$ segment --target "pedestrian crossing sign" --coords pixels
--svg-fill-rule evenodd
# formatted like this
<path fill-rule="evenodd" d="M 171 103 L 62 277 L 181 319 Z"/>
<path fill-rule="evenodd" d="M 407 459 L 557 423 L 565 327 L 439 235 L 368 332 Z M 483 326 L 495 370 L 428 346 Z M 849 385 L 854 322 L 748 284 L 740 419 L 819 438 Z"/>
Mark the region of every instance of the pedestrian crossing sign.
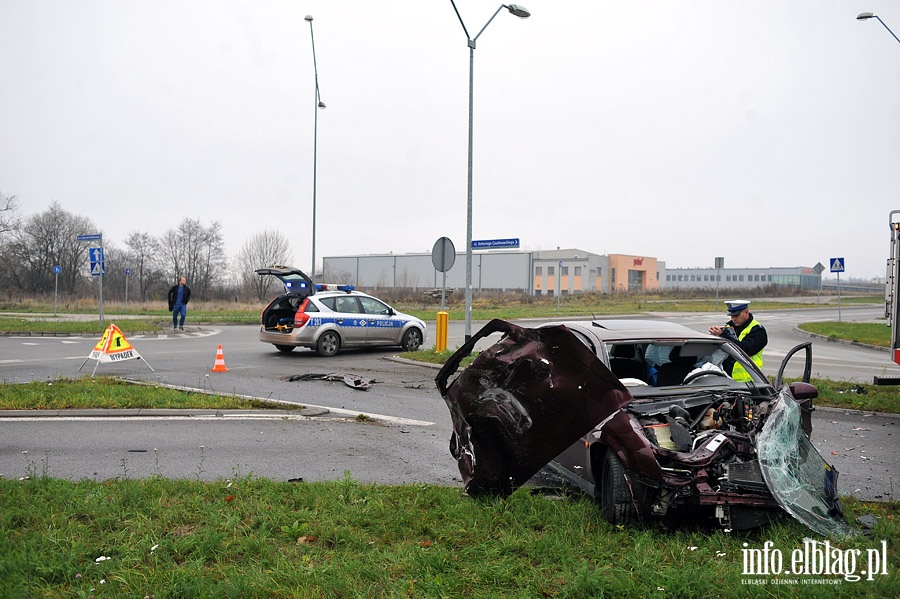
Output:
<path fill-rule="evenodd" d="M 830 263 L 830 271 L 837 273 L 844 272 L 845 268 L 844 267 L 844 257 L 839 257 L 837 258 L 831 258 Z"/>

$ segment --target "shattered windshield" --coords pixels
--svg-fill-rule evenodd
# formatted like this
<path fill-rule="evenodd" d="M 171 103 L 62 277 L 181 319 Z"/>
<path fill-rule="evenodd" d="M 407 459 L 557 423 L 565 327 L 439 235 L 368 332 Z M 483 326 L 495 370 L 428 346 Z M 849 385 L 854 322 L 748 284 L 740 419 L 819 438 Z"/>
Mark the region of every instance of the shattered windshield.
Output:
<path fill-rule="evenodd" d="M 766 484 L 780 505 L 795 518 L 816 532 L 826 537 L 843 537 L 856 535 L 856 531 L 843 520 L 841 509 L 837 500 L 837 484 L 838 472 L 823 459 L 805 434 L 801 426 L 800 407 L 783 389 L 756 441 L 759 461 Z"/>

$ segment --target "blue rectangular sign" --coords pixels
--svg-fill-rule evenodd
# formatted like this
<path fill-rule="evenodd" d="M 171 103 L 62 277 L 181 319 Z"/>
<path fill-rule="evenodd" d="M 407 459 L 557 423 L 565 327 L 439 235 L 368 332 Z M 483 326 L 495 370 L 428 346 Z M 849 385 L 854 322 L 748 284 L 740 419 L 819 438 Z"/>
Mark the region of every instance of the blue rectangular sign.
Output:
<path fill-rule="evenodd" d="M 100 247 L 89 248 L 90 266 L 91 276 L 99 276 L 105 274 L 105 260 L 104 249 Z"/>
<path fill-rule="evenodd" d="M 513 238 L 509 239 L 485 240 L 472 240 L 472 249 L 508 248 L 518 248 L 520 245 L 519 238 Z"/>
<path fill-rule="evenodd" d="M 843 256 L 836 258 L 831 258 L 830 263 L 830 271 L 837 273 L 845 271 L 844 260 Z"/>
<path fill-rule="evenodd" d="M 79 241 L 95 241 L 101 239 L 101 234 L 82 234 L 84 235 L 79 235 L 75 238 Z"/>

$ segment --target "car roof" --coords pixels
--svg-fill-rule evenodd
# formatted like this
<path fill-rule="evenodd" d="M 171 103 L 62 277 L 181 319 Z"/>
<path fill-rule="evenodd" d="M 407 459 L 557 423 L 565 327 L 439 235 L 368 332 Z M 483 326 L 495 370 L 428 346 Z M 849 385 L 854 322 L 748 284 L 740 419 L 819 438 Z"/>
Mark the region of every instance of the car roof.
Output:
<path fill-rule="evenodd" d="M 621 340 L 654 339 L 660 340 L 665 339 L 688 340 L 686 339 L 705 340 L 716 339 L 712 335 L 694 330 L 683 325 L 669 321 L 652 319 L 606 319 L 602 320 L 564 322 L 556 324 L 562 324 L 570 328 L 576 328 L 582 330 L 588 330 L 599 339 L 606 342 Z"/>

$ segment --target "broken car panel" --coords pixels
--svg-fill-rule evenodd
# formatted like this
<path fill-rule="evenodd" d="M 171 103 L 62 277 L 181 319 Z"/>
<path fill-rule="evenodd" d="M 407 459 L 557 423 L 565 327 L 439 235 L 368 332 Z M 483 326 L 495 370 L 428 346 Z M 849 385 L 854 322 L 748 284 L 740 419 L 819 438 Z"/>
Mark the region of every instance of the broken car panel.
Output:
<path fill-rule="evenodd" d="M 597 359 L 585 345 L 561 327 L 525 329 L 500 320 L 493 320 L 477 333 L 450 358 L 435 379 L 450 410 L 454 431 L 451 440 L 451 452 L 457 461 L 467 492 L 472 495 L 495 493 L 508 494 L 524 483 L 578 436 L 585 433 L 630 400 L 627 389 L 607 370 L 592 367 Z M 503 339 L 485 351 L 447 387 L 447 378 L 455 372 L 462 358 L 470 354 L 478 340 L 495 332 L 504 332 Z"/>
<path fill-rule="evenodd" d="M 638 320 L 575 322 L 529 330 L 498 319 L 489 323 L 451 357 L 435 379 L 450 410 L 454 429 L 450 445 L 469 494 L 510 493 L 546 465 L 599 501 L 602 515 L 611 522 L 656 521 L 669 525 L 703 519 L 724 528 L 739 529 L 762 525 L 786 511 L 821 534 L 842 537 L 853 532 L 841 519 L 835 486 L 837 474 L 819 455 L 808 439 L 812 401 L 818 393 L 807 381 L 776 389 L 740 348 L 726 340 L 664 321 Z M 452 383 L 448 380 L 478 341 L 496 332 L 504 337 L 482 353 Z M 752 379 L 748 382 L 735 382 L 718 367 L 728 356 L 744 364 Z M 806 346 L 807 367 L 812 353 Z M 781 380 L 787 357 L 776 380 Z"/>

